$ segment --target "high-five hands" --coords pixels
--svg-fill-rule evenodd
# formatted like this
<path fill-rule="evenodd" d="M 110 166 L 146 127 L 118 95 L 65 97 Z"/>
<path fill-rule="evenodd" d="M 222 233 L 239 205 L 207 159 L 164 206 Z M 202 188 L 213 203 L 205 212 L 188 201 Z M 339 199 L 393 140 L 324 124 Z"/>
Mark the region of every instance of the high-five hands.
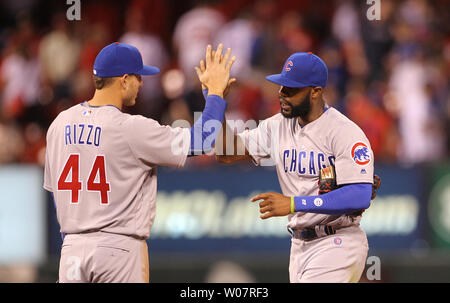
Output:
<path fill-rule="evenodd" d="M 226 53 L 222 56 L 223 45 L 219 44 L 216 51 L 212 51 L 211 45 L 208 45 L 206 49 L 205 61 L 201 60 L 200 63 L 200 67 L 194 67 L 204 90 L 207 87 L 209 95 L 213 94 L 223 97 L 227 94 L 230 86 L 237 79 L 233 78 L 230 79 L 230 69 L 236 59 L 234 55 L 230 60 L 231 48 L 227 49 Z"/>

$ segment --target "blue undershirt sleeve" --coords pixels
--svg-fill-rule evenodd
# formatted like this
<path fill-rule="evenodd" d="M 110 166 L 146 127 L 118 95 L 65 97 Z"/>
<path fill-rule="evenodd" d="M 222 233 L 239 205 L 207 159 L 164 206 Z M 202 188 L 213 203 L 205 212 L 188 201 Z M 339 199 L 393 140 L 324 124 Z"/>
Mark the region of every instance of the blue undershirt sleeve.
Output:
<path fill-rule="evenodd" d="M 295 212 L 306 212 L 333 215 L 341 215 L 351 213 L 357 210 L 365 209 L 370 206 L 372 191 L 372 184 L 368 183 L 357 183 L 347 185 L 322 195 L 312 196 L 298 196 L 294 197 L 295 208 Z"/>
<path fill-rule="evenodd" d="M 190 129 L 191 133 L 191 143 L 189 152 L 189 156 L 199 155 L 210 152 L 220 131 L 224 117 L 227 103 L 224 99 L 216 95 L 207 95 L 208 91 L 206 90 L 202 90 L 206 100 L 205 108 L 201 116 Z"/>
<path fill-rule="evenodd" d="M 205 100 L 207 99 L 208 93 L 208 89 L 203 89 L 202 92 L 203 95 Z"/>

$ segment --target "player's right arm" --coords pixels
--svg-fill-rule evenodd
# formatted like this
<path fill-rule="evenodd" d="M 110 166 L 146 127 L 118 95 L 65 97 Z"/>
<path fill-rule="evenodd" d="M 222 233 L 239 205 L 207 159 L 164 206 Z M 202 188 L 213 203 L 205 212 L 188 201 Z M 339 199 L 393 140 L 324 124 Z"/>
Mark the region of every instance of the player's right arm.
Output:
<path fill-rule="evenodd" d="M 204 72 L 200 76 L 202 81 L 209 89 L 206 99 L 206 105 L 201 116 L 190 129 L 177 127 L 163 126 L 154 120 L 145 118 L 141 116 L 130 116 L 125 124 L 125 137 L 135 157 L 146 166 L 158 165 L 182 167 L 188 155 L 197 155 L 209 151 L 212 147 L 221 127 L 226 107 L 226 102 L 223 98 L 223 94 L 229 81 L 230 70 L 235 60 L 234 56 L 230 58 L 231 50 L 229 48 L 222 57 L 223 44 L 219 44 L 217 50 L 212 52 L 210 44 L 206 50 L 206 67 Z"/>
<path fill-rule="evenodd" d="M 224 55 L 222 55 L 223 45 L 220 43 L 216 51 L 212 51 L 210 45 L 207 46 L 205 57 L 206 64 L 203 62 L 201 70 L 196 66 L 197 73 L 202 85 L 206 88 L 205 95 L 206 105 L 201 117 L 196 121 L 191 129 L 191 146 L 189 155 L 192 156 L 208 152 L 212 149 L 214 145 L 221 128 L 224 117 L 226 107 L 226 103 L 223 98 L 228 86 L 236 79 L 230 79 L 230 70 L 235 60 L 234 56 L 230 58 L 231 50 L 229 47 Z"/>

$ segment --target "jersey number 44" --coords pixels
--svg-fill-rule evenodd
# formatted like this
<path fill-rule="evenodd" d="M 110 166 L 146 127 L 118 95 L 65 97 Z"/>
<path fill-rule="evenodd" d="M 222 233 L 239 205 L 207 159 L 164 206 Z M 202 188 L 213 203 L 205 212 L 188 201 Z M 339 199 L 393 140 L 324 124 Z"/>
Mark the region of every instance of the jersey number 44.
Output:
<path fill-rule="evenodd" d="M 80 178 L 80 154 L 71 154 L 68 159 L 58 179 L 58 190 L 71 191 L 71 203 L 79 203 L 79 194 L 82 189 L 83 182 Z M 108 204 L 108 193 L 110 190 L 110 185 L 106 179 L 105 157 L 102 155 L 97 155 L 91 169 L 87 182 L 87 191 L 96 191 L 100 193 L 101 204 Z M 68 181 L 69 174 L 72 175 Z"/>

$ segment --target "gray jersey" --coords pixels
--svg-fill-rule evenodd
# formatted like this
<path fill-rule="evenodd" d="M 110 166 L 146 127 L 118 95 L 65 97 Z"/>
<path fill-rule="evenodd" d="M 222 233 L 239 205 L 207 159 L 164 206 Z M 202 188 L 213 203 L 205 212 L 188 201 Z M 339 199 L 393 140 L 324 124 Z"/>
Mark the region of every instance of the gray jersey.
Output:
<path fill-rule="evenodd" d="M 157 185 L 156 167 L 160 165 L 182 167 L 186 160 L 190 142 L 190 131 L 186 128 L 172 128 L 168 126 L 162 126 L 156 121 L 142 116 L 123 113 L 114 106 L 91 107 L 85 102 L 60 113 L 50 126 L 47 135 L 47 144 L 44 183 L 44 188 L 53 192 L 57 211 L 57 217 L 61 227 L 61 233 L 79 233 L 91 230 L 96 230 L 144 238 L 148 238 L 154 220 Z"/>
<path fill-rule="evenodd" d="M 328 107 L 320 117 L 302 128 L 296 118 L 285 118 L 281 114 L 277 114 L 261 122 L 257 128 L 245 131 L 239 134 L 256 165 L 267 165 L 271 162 L 275 164 L 279 181 L 283 194 L 287 196 L 303 196 L 318 195 L 318 177 L 320 169 L 330 165 L 336 166 L 337 185 L 356 183 L 373 183 L 374 164 L 372 151 L 368 139 L 358 126 L 334 108 Z M 346 215 L 338 216 L 310 213 L 297 212 L 289 217 L 288 228 L 303 228 L 323 224 L 338 227 L 344 227 L 358 224 L 361 217 L 355 218 Z"/>

